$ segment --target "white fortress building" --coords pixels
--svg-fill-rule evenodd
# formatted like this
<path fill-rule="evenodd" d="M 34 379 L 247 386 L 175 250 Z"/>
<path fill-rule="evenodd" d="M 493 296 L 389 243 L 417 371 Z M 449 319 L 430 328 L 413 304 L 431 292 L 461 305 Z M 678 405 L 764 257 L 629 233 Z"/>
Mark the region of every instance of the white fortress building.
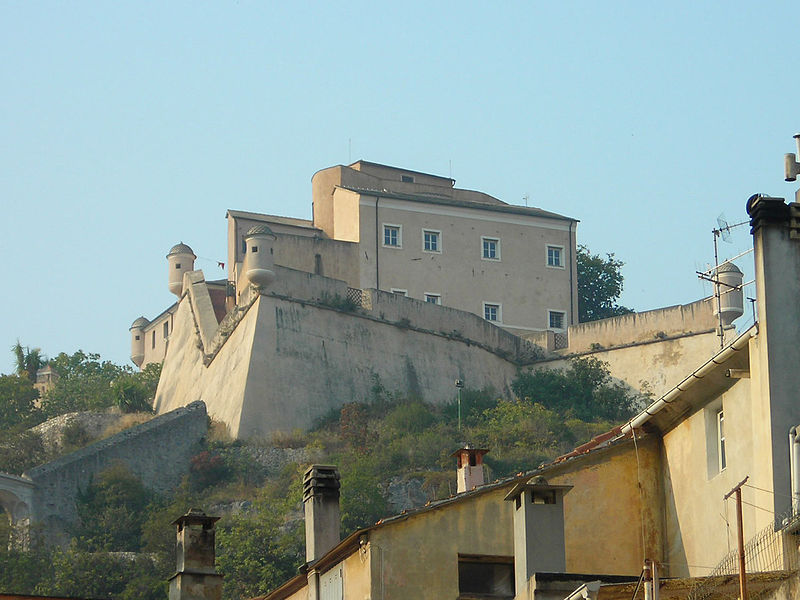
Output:
<path fill-rule="evenodd" d="M 683 370 L 683 359 L 709 356 L 718 348 L 713 303 L 705 301 L 587 324 L 577 324 L 576 220 L 537 208 L 509 205 L 484 193 L 455 188 L 453 179 L 360 161 L 325 169 L 312 176 L 313 221 L 228 210 L 228 279 L 206 282 L 201 271 L 194 270 L 195 252 L 181 241 L 167 253 L 168 286 L 179 300 L 151 321 L 140 316 L 131 326 L 132 361 L 139 366 L 164 361 L 154 407 L 160 413 L 203 399 L 211 416 L 226 423 L 233 436 L 246 437 L 309 427 L 317 419 L 348 402 L 367 399 L 377 381 L 391 391 L 414 394 L 432 402 L 451 402 L 456 378 L 472 389 L 490 388 L 500 395 L 511 396 L 510 386 L 520 366 L 560 366 L 566 357 L 592 353 L 621 372 L 651 372 L 648 391 L 657 391 Z M 674 358 L 666 365 L 664 352 Z"/>

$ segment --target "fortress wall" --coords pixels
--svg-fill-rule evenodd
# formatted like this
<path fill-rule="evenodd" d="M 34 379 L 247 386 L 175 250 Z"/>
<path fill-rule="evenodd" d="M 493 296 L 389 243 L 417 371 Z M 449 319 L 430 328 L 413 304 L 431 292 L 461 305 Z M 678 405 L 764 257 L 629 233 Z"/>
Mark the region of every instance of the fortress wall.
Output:
<path fill-rule="evenodd" d="M 377 380 L 388 390 L 416 394 L 436 404 L 452 401 L 456 397 L 455 378 L 462 378 L 468 388 L 492 387 L 499 393 L 506 393 L 517 370 L 513 364 L 473 343 L 422 332 L 395 324 L 297 300 L 265 294 L 259 296 L 238 323 L 212 360 L 205 367 L 188 301 L 182 302 L 176 315 L 176 323 L 156 396 L 156 409 L 160 413 L 202 398 L 211 417 L 226 423 L 232 436 L 246 437 L 311 427 L 316 420 L 347 402 L 368 400 Z M 410 301 L 411 306 L 424 304 Z M 438 308 L 422 306 L 422 310 Z"/>
<path fill-rule="evenodd" d="M 688 304 L 669 307 L 637 313 L 632 313 L 616 317 L 570 326 L 568 331 L 569 345 L 567 352 L 571 353 L 589 351 L 596 343 L 605 348 L 639 342 L 651 341 L 673 336 L 714 330 L 718 325 L 713 313 L 713 305 L 709 298 Z"/>
<path fill-rule="evenodd" d="M 316 273 L 317 262 L 314 256 L 319 255 L 320 275 L 327 277 L 346 281 L 352 286 L 357 286 L 359 281 L 358 244 L 339 240 L 283 234 L 279 234 L 273 245 L 275 264 L 290 268 L 311 273 Z"/>
<path fill-rule="evenodd" d="M 685 378 L 688 373 L 697 368 L 720 350 L 719 339 L 712 330 L 702 334 L 662 339 L 654 338 L 646 342 L 641 342 L 615 348 L 605 349 L 579 354 L 583 357 L 591 356 L 607 363 L 612 376 L 637 390 L 653 394 L 654 399 L 660 397 Z M 567 368 L 569 357 L 559 357 L 538 362 L 533 368 L 538 369 Z"/>
<path fill-rule="evenodd" d="M 251 311 L 257 310 L 257 332 L 254 341 L 241 421 L 236 436 L 245 437 L 278 430 L 307 429 L 317 420 L 347 402 L 368 400 L 377 380 L 388 390 L 417 395 L 428 401 L 439 404 L 453 401 L 456 396 L 455 379 L 462 378 L 468 388 L 492 387 L 501 394 L 506 394 L 517 368 L 507 361 L 477 346 L 345 313 L 262 295 Z M 209 413 L 214 414 L 214 404 L 209 404 Z"/>
<path fill-rule="evenodd" d="M 364 292 L 370 294 L 372 307 L 367 313 L 387 321 L 400 322 L 407 320 L 412 327 L 446 334 L 458 339 L 473 341 L 495 350 L 501 355 L 512 360 L 519 358 L 526 361 L 543 354 L 533 344 L 495 325 L 476 315 L 460 310 L 425 302 L 386 292 L 371 289 Z"/>
<path fill-rule="evenodd" d="M 178 485 L 183 475 L 187 473 L 190 459 L 198 450 L 198 442 L 205 436 L 207 429 L 206 407 L 201 403 L 197 403 L 168 413 L 30 470 L 25 475 L 35 484 L 33 515 L 35 520 L 42 521 L 69 523 L 76 520 L 75 498 L 79 489 L 86 489 L 90 482 L 103 471 L 119 461 L 125 463 L 133 474 L 140 478 L 146 487 L 159 491 L 171 490 Z"/>

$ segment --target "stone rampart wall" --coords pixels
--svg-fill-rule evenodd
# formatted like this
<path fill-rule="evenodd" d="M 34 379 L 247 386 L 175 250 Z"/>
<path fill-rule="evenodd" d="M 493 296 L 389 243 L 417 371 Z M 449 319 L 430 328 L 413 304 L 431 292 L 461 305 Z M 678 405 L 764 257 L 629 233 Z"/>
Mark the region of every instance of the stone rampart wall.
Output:
<path fill-rule="evenodd" d="M 77 517 L 75 500 L 78 489 L 86 489 L 90 482 L 102 472 L 118 462 L 124 463 L 148 488 L 162 492 L 175 488 L 188 470 L 191 457 L 198 452 L 199 443 L 207 431 L 206 406 L 201 402 L 197 402 L 175 410 L 30 470 L 23 475 L 35 485 L 33 513 L 34 520 L 56 525 L 74 522 Z"/>

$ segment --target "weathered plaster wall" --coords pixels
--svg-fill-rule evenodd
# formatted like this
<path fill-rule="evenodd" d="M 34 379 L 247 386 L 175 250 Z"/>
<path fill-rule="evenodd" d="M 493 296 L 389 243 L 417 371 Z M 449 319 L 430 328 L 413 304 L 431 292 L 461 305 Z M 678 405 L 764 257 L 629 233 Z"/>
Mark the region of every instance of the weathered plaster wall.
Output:
<path fill-rule="evenodd" d="M 188 469 L 191 456 L 196 453 L 200 439 L 205 436 L 207 429 L 206 408 L 201 402 L 163 415 L 33 469 L 23 475 L 34 484 L 33 520 L 57 526 L 70 523 L 76 519 L 75 497 L 79 489 L 85 489 L 94 477 L 117 462 L 122 462 L 148 487 L 157 491 L 166 491 L 175 488 Z"/>
<path fill-rule="evenodd" d="M 373 531 L 370 535 L 369 549 L 373 575 L 372 598 L 406 600 L 410 598 L 458 598 L 458 554 L 513 557 L 513 503 L 502 500 L 509 488 L 505 487 L 474 497 L 392 523 Z"/>
<path fill-rule="evenodd" d="M 463 379 L 470 388 L 491 387 L 505 395 L 516 372 L 515 360 L 531 360 L 538 348 L 473 315 L 377 291 L 367 291 L 364 303 L 368 307 L 352 311 L 340 308 L 348 289 L 345 283 L 279 267 L 276 283 L 260 295 L 249 289 L 238 309 L 223 320 L 215 335 L 201 334 L 204 328 L 197 312 L 212 310 L 193 299 L 200 284 L 193 284 L 178 306 L 173 333 L 155 399 L 156 411 L 163 412 L 202 398 L 207 403 L 211 416 L 226 423 L 234 436 L 243 437 L 310 427 L 316 420 L 345 403 L 368 398 L 377 379 L 388 389 L 415 394 L 435 403 L 450 402 L 455 396 L 454 379 Z M 202 278 L 198 271 L 185 275 L 194 281 Z"/>
<path fill-rule="evenodd" d="M 741 378 L 732 388 L 681 422 L 664 436 L 664 473 L 667 546 L 666 561 L 671 565 L 670 576 L 703 576 L 710 571 L 703 566 L 715 566 L 731 548 L 736 548 L 736 527 L 735 506 L 732 500 L 724 501 L 723 496 L 748 475 L 750 487 L 743 488 L 743 516 L 746 539 L 770 524 L 773 516 L 765 510 L 757 510 L 754 505 L 771 511 L 773 494 L 755 489 L 770 490 L 772 485 L 771 450 L 768 443 L 763 445 L 756 432 L 768 431 L 769 417 L 760 401 L 751 402 L 751 380 Z M 727 467 L 720 472 L 717 456 L 716 412 L 724 410 Z"/>
<path fill-rule="evenodd" d="M 553 467 L 544 474 L 549 484 L 574 486 L 564 497 L 565 540 L 567 572 L 639 575 L 644 555 L 658 559 L 662 556 L 663 522 L 661 497 L 659 440 L 656 435 L 638 440 L 636 446 L 631 442 Z"/>
<path fill-rule="evenodd" d="M 651 393 L 656 399 L 671 389 L 691 372 L 719 351 L 719 339 L 713 331 L 702 334 L 682 336 L 662 340 L 656 339 L 649 341 L 574 355 L 581 357 L 593 357 L 608 363 L 612 377 L 622 381 L 637 390 Z M 538 369 L 567 368 L 569 357 L 547 358 L 532 367 Z"/>

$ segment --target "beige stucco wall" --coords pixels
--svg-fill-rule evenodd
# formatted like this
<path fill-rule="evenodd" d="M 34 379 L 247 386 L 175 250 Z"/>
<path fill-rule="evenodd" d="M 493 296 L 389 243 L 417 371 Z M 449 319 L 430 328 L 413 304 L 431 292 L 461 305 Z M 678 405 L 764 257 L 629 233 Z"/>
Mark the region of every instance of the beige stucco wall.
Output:
<path fill-rule="evenodd" d="M 673 429 L 664 435 L 664 463 L 665 507 L 667 546 L 666 561 L 670 566 L 670 576 L 700 576 L 709 574 L 710 569 L 703 567 L 714 567 L 729 550 L 736 547 L 736 528 L 735 505 L 732 500 L 724 501 L 723 497 L 746 476 L 750 476 L 749 485 L 766 490 L 772 489 L 771 449 L 759 439 L 766 429 L 768 421 L 760 401 L 751 401 L 751 380 L 741 378 L 727 391 L 684 419 Z M 772 522 L 772 515 L 764 510 L 758 510 L 753 505 L 771 510 L 773 494 L 747 487 L 743 491 L 743 516 L 746 540 Z M 716 411 L 724 410 L 725 424 L 727 467 L 720 473 L 717 460 Z"/>
<path fill-rule="evenodd" d="M 225 320 L 215 334 L 208 317 L 192 311 L 214 312 L 210 304 L 201 302 L 202 276 L 198 271 L 190 275 L 198 280 L 180 302 L 175 319 L 175 327 L 156 396 L 155 407 L 160 413 L 202 398 L 211 416 L 226 423 L 234 436 L 243 437 L 310 427 L 315 420 L 347 402 L 368 399 L 377 378 L 388 390 L 414 394 L 435 403 L 451 402 L 455 396 L 454 379 L 463 379 L 471 389 L 490 387 L 506 395 L 517 368 L 506 359 L 532 350 L 527 343 L 477 317 L 449 309 L 377 292 L 370 295 L 373 309 L 347 313 L 324 304 L 324 299 L 342 298 L 348 286 L 340 282 L 278 267 L 275 286 L 235 313 L 242 319 L 237 323 Z M 455 326 L 461 327 L 456 337 L 452 332 Z"/>
<path fill-rule="evenodd" d="M 369 544 L 373 576 L 371 598 L 375 600 L 406 600 L 410 598 L 458 598 L 458 554 L 465 554 L 513 557 L 512 503 L 502 501 L 509 488 L 502 488 L 482 494 L 381 527 L 371 533 Z"/>
<path fill-rule="evenodd" d="M 545 476 L 549 484 L 574 486 L 564 497 L 565 540 L 567 572 L 637 575 L 641 572 L 643 555 L 660 559 L 662 552 L 662 524 L 659 441 L 657 436 L 648 436 L 638 441 L 636 445 L 629 441 L 613 448 L 548 469 Z"/>
<path fill-rule="evenodd" d="M 570 280 L 574 281 L 574 244 L 570 241 L 569 222 L 525 215 L 493 213 L 473 208 L 424 204 L 388 198 L 379 198 L 376 230 L 376 196 L 360 195 L 360 243 L 363 251 L 359 254 L 362 288 L 403 289 L 413 298 L 424 299 L 426 293 L 440 294 L 442 304 L 483 316 L 483 302 L 501 304 L 502 326 L 518 329 L 546 329 L 548 310 L 563 311 L 569 324 L 571 302 L 577 303 L 577 296 L 570 294 Z M 383 224 L 401 225 L 401 248 L 383 246 Z M 500 260 L 482 259 L 482 236 L 500 239 Z M 440 253 L 423 251 L 423 230 L 440 231 Z M 562 246 L 565 268 L 553 268 L 546 265 L 548 245 Z M 352 193 L 337 189 L 335 195 Z"/>
<path fill-rule="evenodd" d="M 579 358 L 592 357 L 608 363 L 612 377 L 639 391 L 652 394 L 653 399 L 657 399 L 681 381 L 690 373 L 719 351 L 719 339 L 713 331 L 701 334 L 682 336 L 669 339 L 635 343 L 620 347 L 576 354 Z M 533 368 L 540 369 L 567 368 L 569 358 L 550 358 L 536 364 Z"/>
<path fill-rule="evenodd" d="M 178 310 L 176 305 L 163 312 L 151 321 L 148 325 L 143 328 L 144 344 L 144 359 L 141 366 L 143 369 L 147 364 L 154 363 L 159 363 L 163 361 L 167 351 L 168 343 L 175 325 L 174 320 L 174 313 Z M 167 335 L 164 335 L 164 325 L 167 324 L 168 330 Z"/>

